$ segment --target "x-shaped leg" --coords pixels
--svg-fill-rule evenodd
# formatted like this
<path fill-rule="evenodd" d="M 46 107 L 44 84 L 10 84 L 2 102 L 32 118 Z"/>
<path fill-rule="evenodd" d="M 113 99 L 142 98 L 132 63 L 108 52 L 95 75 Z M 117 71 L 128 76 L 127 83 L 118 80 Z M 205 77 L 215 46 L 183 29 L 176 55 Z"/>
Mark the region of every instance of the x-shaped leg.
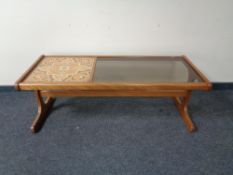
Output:
<path fill-rule="evenodd" d="M 188 91 L 186 96 L 184 97 L 173 97 L 175 104 L 180 114 L 184 121 L 184 122 L 186 125 L 189 132 L 192 132 L 196 130 L 196 127 L 192 121 L 188 113 L 188 104 L 191 94 L 192 93 Z"/>

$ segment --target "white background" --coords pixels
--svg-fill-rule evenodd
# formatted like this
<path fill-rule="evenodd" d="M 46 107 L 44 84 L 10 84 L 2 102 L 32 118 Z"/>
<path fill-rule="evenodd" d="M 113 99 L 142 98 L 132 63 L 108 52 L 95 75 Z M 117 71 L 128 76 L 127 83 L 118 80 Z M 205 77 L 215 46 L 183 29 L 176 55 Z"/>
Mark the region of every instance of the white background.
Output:
<path fill-rule="evenodd" d="M 189 56 L 192 60 L 207 76 L 211 81 L 218 82 L 233 82 L 233 0 L 0 0 L 0 85 L 12 85 L 15 81 L 35 60 L 40 54 L 102 54 L 125 55 L 178 55 L 185 54 Z"/>

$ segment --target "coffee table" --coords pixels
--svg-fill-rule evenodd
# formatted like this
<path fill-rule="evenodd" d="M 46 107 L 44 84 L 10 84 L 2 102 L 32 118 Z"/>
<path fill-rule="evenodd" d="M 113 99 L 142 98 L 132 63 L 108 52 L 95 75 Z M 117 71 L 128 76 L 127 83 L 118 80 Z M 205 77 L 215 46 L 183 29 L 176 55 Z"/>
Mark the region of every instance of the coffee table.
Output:
<path fill-rule="evenodd" d="M 188 104 L 192 90 L 211 90 L 212 86 L 210 82 L 192 62 L 185 56 L 71 56 L 49 55 L 42 55 L 19 79 L 16 83 L 16 89 L 21 90 L 31 90 L 35 91 L 38 107 L 38 112 L 32 124 L 31 129 L 34 133 L 40 130 L 56 97 L 68 96 L 75 96 L 80 97 L 82 96 L 107 97 L 172 97 L 179 112 L 187 127 L 188 131 L 193 132 L 196 128 L 188 113 Z"/>

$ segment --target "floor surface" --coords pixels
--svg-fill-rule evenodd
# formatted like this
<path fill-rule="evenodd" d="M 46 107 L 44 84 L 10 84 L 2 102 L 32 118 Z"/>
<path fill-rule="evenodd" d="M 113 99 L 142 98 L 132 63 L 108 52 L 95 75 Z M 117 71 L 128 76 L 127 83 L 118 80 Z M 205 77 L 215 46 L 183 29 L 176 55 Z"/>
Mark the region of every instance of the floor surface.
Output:
<path fill-rule="evenodd" d="M 171 99 L 167 98 L 58 98 L 54 105 L 54 108 L 41 131 L 37 134 L 32 134 L 29 129 L 34 116 L 37 112 L 34 94 L 30 92 L 0 92 L 0 175 L 13 175 L 17 174 L 44 175 L 119 175 L 154 175 L 158 174 L 181 175 L 228 175 L 233 174 L 233 91 L 213 91 L 211 92 L 195 92 L 191 98 L 189 111 L 194 121 L 198 127 L 198 131 L 192 134 L 188 133 L 183 122 L 176 109 Z"/>

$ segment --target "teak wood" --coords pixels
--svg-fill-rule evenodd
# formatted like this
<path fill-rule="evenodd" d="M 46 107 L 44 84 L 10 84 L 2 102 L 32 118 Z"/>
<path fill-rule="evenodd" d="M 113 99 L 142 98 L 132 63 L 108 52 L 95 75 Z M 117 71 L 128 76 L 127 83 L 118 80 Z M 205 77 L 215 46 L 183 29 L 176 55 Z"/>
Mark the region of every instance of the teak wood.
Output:
<path fill-rule="evenodd" d="M 37 101 L 38 107 L 38 111 L 36 116 L 31 126 L 31 128 L 32 132 L 36 132 L 40 130 L 42 126 L 45 121 L 50 109 L 51 109 L 53 104 L 55 100 L 55 98 L 49 97 L 47 97 L 45 101 L 44 101 L 40 91 L 35 91 L 35 93 Z"/>
<path fill-rule="evenodd" d="M 194 82 L 178 83 L 171 82 L 151 83 L 113 83 L 101 82 L 103 83 L 84 82 L 80 83 L 70 82 L 62 83 L 64 82 L 28 82 L 30 83 L 24 81 L 30 74 L 39 64 L 46 56 L 42 55 L 20 78 L 16 83 L 16 89 L 21 90 L 34 90 L 35 92 L 38 105 L 38 112 L 32 124 L 31 129 L 34 132 L 38 132 L 46 119 L 56 97 L 65 97 L 74 96 L 79 97 L 83 96 L 87 97 L 169 97 L 173 98 L 175 104 L 189 132 L 192 132 L 196 130 L 196 127 L 192 121 L 188 113 L 188 103 L 191 96 L 192 90 L 211 90 L 211 83 L 191 61 L 185 56 L 179 57 L 179 59 L 183 59 L 184 63 L 191 67 L 193 71 L 197 74 L 201 81 L 193 83 Z M 128 58 L 139 59 L 163 59 L 168 61 L 171 60 L 176 60 L 178 57 L 153 57 L 148 56 L 142 57 L 132 56 Z M 121 60 L 124 56 L 92 56 L 98 59 L 117 59 Z M 47 100 L 42 100 L 44 96 Z M 63 56 L 55 56 L 58 57 L 65 57 Z"/>

